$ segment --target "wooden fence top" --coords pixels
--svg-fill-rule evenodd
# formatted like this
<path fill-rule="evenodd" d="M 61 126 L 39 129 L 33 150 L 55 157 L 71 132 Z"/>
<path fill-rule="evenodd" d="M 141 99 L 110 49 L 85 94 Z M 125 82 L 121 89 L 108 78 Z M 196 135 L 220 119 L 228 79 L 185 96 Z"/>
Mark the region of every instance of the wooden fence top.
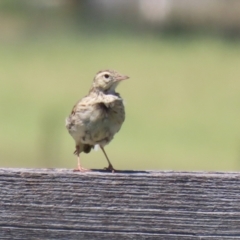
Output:
<path fill-rule="evenodd" d="M 103 171 L 95 171 L 84 173 L 75 172 L 64 169 L 6 169 L 0 169 L 0 239 L 14 240 L 37 239 L 65 239 L 69 240 L 84 239 L 149 239 L 172 240 L 180 239 L 185 240 L 199 240 L 240 239 L 240 173 L 202 172 L 145 171 L 122 171 L 115 173 L 110 173 Z"/>

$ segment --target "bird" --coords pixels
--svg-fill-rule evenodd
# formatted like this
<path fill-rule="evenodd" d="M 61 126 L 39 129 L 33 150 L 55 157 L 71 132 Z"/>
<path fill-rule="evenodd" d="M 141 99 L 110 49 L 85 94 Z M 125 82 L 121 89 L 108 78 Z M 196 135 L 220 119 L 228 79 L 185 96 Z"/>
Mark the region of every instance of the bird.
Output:
<path fill-rule="evenodd" d="M 109 166 L 104 169 L 112 172 L 116 171 L 109 159 L 104 148 L 108 144 L 111 142 L 115 135 L 120 129 L 125 119 L 125 111 L 123 101 L 119 93 L 115 91 L 120 82 L 130 78 L 127 76 L 121 74 L 114 70 L 100 70 L 95 76 L 88 94 L 77 102 L 74 106 L 70 114 L 66 119 L 66 128 L 75 141 L 75 149 L 74 153 L 77 157 L 78 164 L 76 169 L 74 171 L 84 172 L 90 170 L 82 167 L 80 159 L 80 152 L 89 153 L 94 148 L 99 146 L 106 158 Z"/>

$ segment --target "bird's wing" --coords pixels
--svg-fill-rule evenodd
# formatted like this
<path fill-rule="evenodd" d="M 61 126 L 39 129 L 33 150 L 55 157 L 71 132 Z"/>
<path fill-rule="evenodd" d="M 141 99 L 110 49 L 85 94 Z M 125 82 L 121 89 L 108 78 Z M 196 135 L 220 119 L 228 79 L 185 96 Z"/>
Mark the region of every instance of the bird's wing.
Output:
<path fill-rule="evenodd" d="M 75 115 L 76 112 L 86 109 L 87 105 L 90 105 L 87 103 L 89 103 L 91 98 L 89 97 L 91 96 L 86 96 L 84 97 L 77 102 L 73 107 L 72 112 L 71 110 L 71 115 Z"/>
<path fill-rule="evenodd" d="M 74 105 L 72 110 L 69 116 L 66 120 L 66 126 L 68 130 L 73 130 L 73 128 L 77 123 L 79 126 L 79 121 L 81 121 L 83 117 L 83 118 L 87 116 L 88 112 L 89 111 L 91 107 L 88 103 L 90 101 L 90 97 L 88 96 L 85 97 L 81 99 Z M 79 118 L 79 116 L 83 116 L 82 117 Z M 77 114 L 78 116 L 75 115 Z M 80 124 L 81 126 L 81 123 Z"/>

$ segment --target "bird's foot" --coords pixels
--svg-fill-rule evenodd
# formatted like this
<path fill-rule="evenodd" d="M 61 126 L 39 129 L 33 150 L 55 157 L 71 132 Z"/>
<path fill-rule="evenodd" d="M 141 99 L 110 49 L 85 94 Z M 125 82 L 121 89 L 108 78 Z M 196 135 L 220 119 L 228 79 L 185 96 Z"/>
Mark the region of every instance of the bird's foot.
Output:
<path fill-rule="evenodd" d="M 77 168 L 72 171 L 77 172 L 83 172 L 92 171 L 89 169 L 87 169 L 80 166 L 77 167 Z"/>
<path fill-rule="evenodd" d="M 116 168 L 115 170 L 111 164 L 109 166 L 104 168 L 105 170 L 110 171 L 113 173 L 116 172 Z"/>

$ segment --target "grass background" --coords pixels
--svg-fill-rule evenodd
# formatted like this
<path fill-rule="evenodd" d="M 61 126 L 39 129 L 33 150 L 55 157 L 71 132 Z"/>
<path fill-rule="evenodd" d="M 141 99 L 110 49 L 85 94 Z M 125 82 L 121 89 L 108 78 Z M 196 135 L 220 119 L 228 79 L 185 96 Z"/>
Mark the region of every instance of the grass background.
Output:
<path fill-rule="evenodd" d="M 87 94 L 96 71 L 107 68 L 114 69 L 131 77 L 128 81 L 121 84 L 118 89 L 126 103 L 126 120 L 121 130 L 106 148 L 108 154 L 115 168 L 120 169 L 205 170 L 240 170 L 240 60 L 240 47 L 238 43 L 222 41 L 216 38 L 161 38 L 150 36 L 144 36 L 117 34 L 109 34 L 86 37 L 81 35 L 67 34 L 64 35 L 29 39 L 25 41 L 0 43 L 0 100 L 1 104 L 0 117 L 0 166 L 5 167 L 55 167 L 74 168 L 76 164 L 76 157 L 72 154 L 74 150 L 74 142 L 65 128 L 65 119 L 78 99 Z M 82 163 L 84 167 L 95 168 L 102 168 L 108 164 L 99 150 L 87 155 L 82 153 Z"/>

